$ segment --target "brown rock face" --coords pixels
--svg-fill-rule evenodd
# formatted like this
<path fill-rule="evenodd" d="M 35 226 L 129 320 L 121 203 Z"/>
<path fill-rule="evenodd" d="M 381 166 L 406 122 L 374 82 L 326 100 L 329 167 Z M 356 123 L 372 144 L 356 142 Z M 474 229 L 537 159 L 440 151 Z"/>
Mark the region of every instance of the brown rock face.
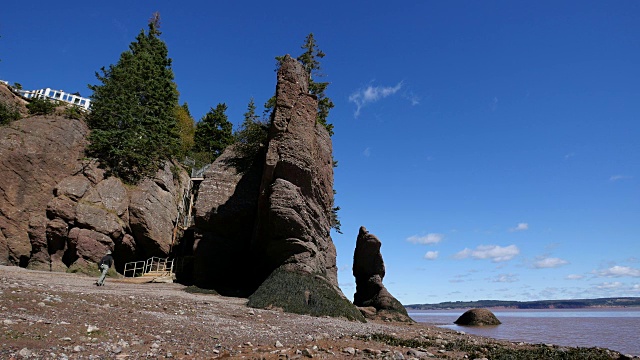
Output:
<path fill-rule="evenodd" d="M 336 250 L 330 236 L 331 223 L 330 216 L 333 203 L 333 165 L 331 140 L 326 130 L 316 123 L 317 101 L 308 91 L 308 76 L 300 63 L 286 55 L 279 70 L 275 106 L 260 191 L 257 236 L 254 243 L 256 249 L 265 255 L 265 265 L 268 272 L 283 265 L 288 270 L 321 275 L 337 288 Z"/>
<path fill-rule="evenodd" d="M 71 267 L 81 271 L 86 267 L 95 272 L 95 262 L 103 256 L 106 249 L 115 250 L 116 267 L 121 271 L 126 261 L 143 260 L 150 256 L 168 256 L 172 244 L 174 227 L 184 191 L 190 182 L 185 170 L 173 171 L 168 162 L 152 179 L 144 180 L 139 186 L 126 188 L 117 178 L 104 178 L 104 172 L 95 161 L 83 160 L 89 130 L 83 121 L 53 115 L 27 118 L 0 127 L 0 265 L 15 265 L 41 270 L 64 271 Z"/>
<path fill-rule="evenodd" d="M 479 309 L 471 309 L 462 314 L 454 323 L 459 325 L 472 326 L 484 326 L 497 325 L 502 324 L 489 309 L 483 309 L 477 308 Z"/>
<path fill-rule="evenodd" d="M 200 185 L 195 210 L 196 230 L 193 247 L 195 283 L 200 286 L 214 288 L 219 292 L 250 294 L 259 292 L 275 298 L 290 298 L 298 296 L 303 300 L 319 294 L 312 294 L 313 289 L 289 287 L 277 289 L 265 289 L 263 282 L 278 268 L 277 278 L 271 278 L 272 283 L 296 278 L 292 273 L 301 274 L 299 285 L 316 281 L 326 287 L 333 297 L 347 301 L 337 285 L 336 251 L 330 236 L 331 223 L 330 219 L 333 202 L 333 164 L 331 139 L 325 128 L 316 124 L 317 100 L 308 90 L 308 76 L 299 62 L 287 55 L 279 68 L 276 92 L 276 103 L 265 149 L 259 153 L 248 170 L 240 171 L 234 166 L 239 155 L 231 148 L 224 152 L 205 173 L 204 180 Z M 259 303 L 278 306 L 263 298 Z"/>
<path fill-rule="evenodd" d="M 85 138 L 89 130 L 82 121 L 67 119 L 60 117 L 43 117 L 39 116 L 19 120 L 0 128 L 0 230 L 3 235 L 0 239 L 0 264 L 26 266 L 31 256 L 31 240 L 40 247 L 45 238 L 45 227 L 34 225 L 29 232 L 30 220 L 34 215 L 45 216 L 47 204 L 51 199 L 54 188 L 64 178 L 74 173 L 79 160 L 84 156 Z"/>
<path fill-rule="evenodd" d="M 95 262 L 99 261 L 107 250 L 113 250 L 117 269 L 121 271 L 127 261 L 145 260 L 152 256 L 166 257 L 170 253 L 173 240 L 175 226 L 183 192 L 189 181 L 184 171 L 179 175 L 183 177 L 174 181 L 171 169 L 171 164 L 167 162 L 164 167 L 157 172 L 154 178 L 145 179 L 138 185 L 128 190 L 120 180 L 114 177 L 102 178 L 102 173 L 95 163 L 83 164 L 81 172 L 63 179 L 54 190 L 55 197 L 47 203 L 47 217 L 46 234 L 48 241 L 48 247 L 33 253 L 28 267 L 34 269 L 66 269 L 68 266 L 83 272 L 83 267 L 95 268 Z"/>
<path fill-rule="evenodd" d="M 381 245 L 381 241 L 374 235 L 369 233 L 365 227 L 361 227 L 357 239 L 354 254 L 353 272 L 356 282 L 356 292 L 354 296 L 354 304 L 359 307 L 368 308 L 372 307 L 377 310 L 374 316 L 370 310 L 362 312 L 367 318 L 388 319 L 398 321 L 412 321 L 401 303 L 390 294 L 383 284 L 382 281 L 385 275 L 385 265 L 380 251 Z"/>
<path fill-rule="evenodd" d="M 194 207 L 196 230 L 194 237 L 194 245 L 185 240 L 184 254 L 194 256 L 194 281 L 198 286 L 214 288 L 221 294 L 238 295 L 246 296 L 253 292 L 257 286 L 256 260 L 251 250 L 251 239 L 254 233 L 254 225 L 256 221 L 257 207 L 262 166 L 261 160 L 254 161 L 252 166 L 243 173 L 234 165 L 238 155 L 231 146 L 211 165 L 204 175 L 205 179 L 199 186 L 197 201 Z M 263 151 L 260 155 L 265 156 Z"/>

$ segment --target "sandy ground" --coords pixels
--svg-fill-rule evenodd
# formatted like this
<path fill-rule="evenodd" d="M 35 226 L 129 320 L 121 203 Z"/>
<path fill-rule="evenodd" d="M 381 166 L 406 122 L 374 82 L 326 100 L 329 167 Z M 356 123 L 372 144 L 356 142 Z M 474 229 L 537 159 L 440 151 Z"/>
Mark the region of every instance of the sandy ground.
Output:
<path fill-rule="evenodd" d="M 108 278 L 105 287 L 94 286 L 96 279 L 80 275 L 26 270 L 18 267 L 0 266 L 0 359 L 168 359 L 202 359 L 231 358 L 265 359 L 326 358 L 376 358 L 399 359 L 428 358 L 463 359 L 470 358 L 464 350 L 446 345 L 453 342 L 487 346 L 528 346 L 478 337 L 422 324 L 363 323 L 331 318 L 321 318 L 248 308 L 245 299 L 187 293 L 181 284 L 132 284 Z M 367 340 L 371 334 L 385 334 L 396 338 L 426 341 L 432 346 L 411 347 L 393 346 L 379 341 Z"/>

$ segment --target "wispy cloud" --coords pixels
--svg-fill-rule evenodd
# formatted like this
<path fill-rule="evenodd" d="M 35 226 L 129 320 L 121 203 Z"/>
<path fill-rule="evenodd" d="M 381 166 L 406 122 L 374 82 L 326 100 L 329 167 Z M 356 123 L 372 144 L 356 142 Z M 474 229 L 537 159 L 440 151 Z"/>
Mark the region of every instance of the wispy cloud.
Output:
<path fill-rule="evenodd" d="M 428 235 L 422 236 L 415 235 L 408 238 L 406 240 L 411 243 L 416 244 L 434 244 L 438 243 L 444 238 L 444 234 L 433 233 L 429 233 Z"/>
<path fill-rule="evenodd" d="M 459 259 L 469 258 L 470 257 L 476 259 L 489 259 L 494 262 L 501 262 L 511 260 L 521 252 L 516 245 L 511 245 L 504 247 L 493 245 L 480 245 L 474 250 L 467 248 L 454 255 L 454 258 Z"/>
<path fill-rule="evenodd" d="M 424 255 L 424 259 L 429 260 L 434 260 L 438 258 L 439 252 L 437 251 L 429 251 Z"/>
<path fill-rule="evenodd" d="M 528 223 L 524 223 L 518 223 L 517 226 L 509 229 L 510 232 L 524 231 L 529 229 L 529 227 Z"/>
<path fill-rule="evenodd" d="M 633 178 L 632 176 L 624 175 L 613 175 L 608 179 L 613 182 L 621 180 L 625 180 Z"/>
<path fill-rule="evenodd" d="M 569 159 L 575 156 L 575 153 L 571 152 L 573 153 L 569 153 L 564 156 L 565 161 L 566 160 L 570 160 Z"/>
<path fill-rule="evenodd" d="M 567 276 L 566 275 L 566 279 L 571 280 L 579 280 L 584 278 L 584 276 L 583 275 L 575 274 L 571 274 Z"/>
<path fill-rule="evenodd" d="M 411 92 L 408 92 L 402 95 L 406 98 L 406 99 L 410 101 L 411 105 L 414 106 L 419 105 L 421 99 L 416 95 Z"/>
<path fill-rule="evenodd" d="M 371 149 L 372 148 L 368 147 L 363 151 L 363 155 L 366 157 L 370 157 L 371 153 Z"/>
<path fill-rule="evenodd" d="M 567 264 L 570 262 L 559 258 L 547 257 L 538 260 L 533 263 L 533 267 L 537 269 L 548 268 L 556 268 Z"/>
<path fill-rule="evenodd" d="M 496 277 L 492 279 L 490 279 L 491 282 L 502 283 L 508 283 L 517 282 L 519 277 L 515 274 L 510 273 L 508 274 L 500 274 Z"/>
<path fill-rule="evenodd" d="M 349 97 L 349 102 L 353 102 L 356 106 L 356 110 L 354 114 L 355 117 L 358 117 L 362 108 L 371 103 L 373 103 L 392 95 L 398 92 L 403 86 L 403 82 L 400 82 L 394 86 L 387 87 L 379 86 L 369 86 L 363 89 L 359 89 L 352 93 Z"/>
<path fill-rule="evenodd" d="M 625 266 L 614 266 L 607 269 L 599 271 L 594 271 L 595 274 L 601 277 L 640 277 L 640 269 L 637 269 Z"/>

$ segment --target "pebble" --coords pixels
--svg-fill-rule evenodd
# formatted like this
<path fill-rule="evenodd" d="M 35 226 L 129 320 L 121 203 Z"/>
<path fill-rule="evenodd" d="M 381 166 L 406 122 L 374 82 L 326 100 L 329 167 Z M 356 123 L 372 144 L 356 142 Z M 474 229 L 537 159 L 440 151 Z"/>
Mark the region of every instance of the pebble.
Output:
<path fill-rule="evenodd" d="M 87 327 L 87 333 L 95 332 L 99 330 L 99 328 L 97 326 L 89 325 Z"/>
<path fill-rule="evenodd" d="M 343 351 L 341 352 L 349 354 L 350 355 L 354 355 L 356 351 L 355 350 L 353 347 L 347 347 L 341 350 Z"/>
<path fill-rule="evenodd" d="M 280 341 L 276 341 L 275 343 L 275 347 L 278 348 L 279 348 L 283 347 L 283 345 Z"/>
<path fill-rule="evenodd" d="M 32 353 L 31 350 L 27 349 L 28 348 L 23 348 L 17 353 L 21 356 L 26 358 L 30 357 Z"/>

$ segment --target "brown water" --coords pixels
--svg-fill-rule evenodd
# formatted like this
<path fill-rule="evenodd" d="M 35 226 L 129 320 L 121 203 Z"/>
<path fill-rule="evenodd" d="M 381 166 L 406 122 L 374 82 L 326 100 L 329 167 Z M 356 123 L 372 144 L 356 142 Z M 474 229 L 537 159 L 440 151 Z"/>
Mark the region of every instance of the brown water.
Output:
<path fill-rule="evenodd" d="M 426 310 L 422 311 L 412 310 L 408 314 L 417 322 L 428 323 L 471 334 L 519 342 L 550 344 L 578 347 L 599 347 L 611 349 L 625 354 L 640 356 L 640 308 L 609 308 L 607 309 L 574 309 L 566 310 L 558 309 L 530 310 L 496 309 L 492 311 L 502 323 L 501 325 L 485 327 L 472 327 L 458 326 L 453 323 L 465 310 Z"/>

